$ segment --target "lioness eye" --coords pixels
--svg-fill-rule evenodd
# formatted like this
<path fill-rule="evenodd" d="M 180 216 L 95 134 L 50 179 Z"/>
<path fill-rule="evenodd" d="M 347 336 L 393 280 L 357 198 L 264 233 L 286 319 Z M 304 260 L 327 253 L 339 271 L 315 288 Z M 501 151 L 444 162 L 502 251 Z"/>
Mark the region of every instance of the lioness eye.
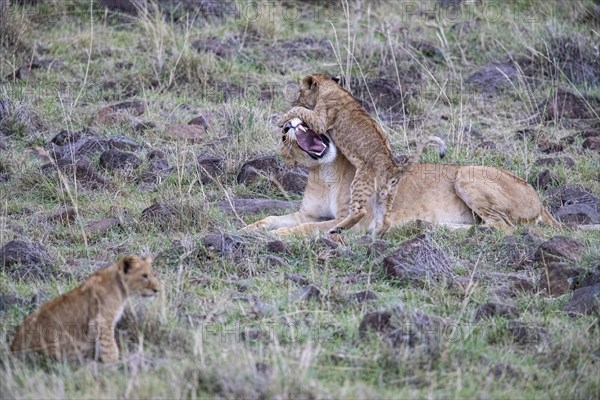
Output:
<path fill-rule="evenodd" d="M 147 279 L 148 278 L 148 274 L 146 273 L 145 273 L 141 276 L 143 276 L 143 278 Z"/>

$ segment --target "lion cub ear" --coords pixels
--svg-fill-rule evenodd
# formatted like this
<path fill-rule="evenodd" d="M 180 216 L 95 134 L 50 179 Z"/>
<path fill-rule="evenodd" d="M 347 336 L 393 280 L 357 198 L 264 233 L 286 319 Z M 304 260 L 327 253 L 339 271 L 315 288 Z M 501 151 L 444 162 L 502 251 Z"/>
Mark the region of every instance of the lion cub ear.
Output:
<path fill-rule="evenodd" d="M 119 269 L 121 269 L 122 270 L 124 274 L 126 274 L 132 269 L 134 265 L 136 260 L 136 256 L 125 256 L 121 261 L 119 264 Z"/>
<path fill-rule="evenodd" d="M 148 264 L 152 264 L 153 260 L 154 259 L 150 256 L 147 256 L 142 260 Z"/>
<path fill-rule="evenodd" d="M 309 75 L 302 79 L 302 85 L 312 89 L 317 85 L 317 80 L 311 75 Z"/>
<path fill-rule="evenodd" d="M 347 86 L 346 85 L 346 81 L 345 77 L 341 75 L 336 75 L 338 76 L 333 76 L 330 78 L 340 86 L 343 87 Z"/>

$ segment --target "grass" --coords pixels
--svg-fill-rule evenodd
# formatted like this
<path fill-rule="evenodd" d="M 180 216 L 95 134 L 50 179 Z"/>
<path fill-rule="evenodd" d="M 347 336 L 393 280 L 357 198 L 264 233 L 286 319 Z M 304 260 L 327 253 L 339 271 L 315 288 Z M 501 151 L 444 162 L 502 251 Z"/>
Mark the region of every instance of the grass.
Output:
<path fill-rule="evenodd" d="M 57 67 L 33 69 L 30 80 L 0 80 L 0 100 L 8 105 L 0 125 L 8 149 L 0 151 L 0 166 L 11 176 L 8 182 L 0 184 L 0 246 L 17 237 L 39 242 L 55 257 L 44 278 L 22 279 L 6 268 L 0 269 L 0 293 L 14 295 L 25 301 L 0 310 L 0 398 L 191 398 L 387 397 L 599 398 L 597 315 L 571 319 L 560 310 L 570 295 L 553 298 L 523 292 L 506 301 L 518 307 L 521 323 L 546 330 L 548 340 L 537 343 L 517 344 L 504 316 L 476 322 L 477 307 L 492 300 L 506 275 L 537 278 L 542 270 L 531 265 L 517 272 L 508 266 L 504 232 L 430 230 L 434 241 L 450 258 L 459 276 L 478 278 L 467 294 L 444 284 L 411 285 L 386 279 L 381 256 L 356 235 L 345 235 L 345 246 L 332 250 L 314 238 L 285 238 L 291 250 L 275 266 L 265 244 L 274 238 L 240 235 L 239 228 L 260 216 L 231 216 L 218 209 L 216 201 L 240 197 L 286 199 L 278 186 L 266 180 L 250 185 L 236 183 L 236 175 L 245 161 L 275 153 L 280 135 L 273 122 L 289 105 L 297 81 L 314 70 L 353 76 L 351 89 L 373 108 L 398 153 L 409 153 L 418 139 L 431 134 L 443 136 L 449 147 L 446 162 L 505 167 L 531 182 L 543 168 L 534 164 L 537 159 L 550 156 L 539 151 L 537 139 L 515 139 L 518 130 L 531 129 L 555 141 L 586 129 L 553 121 L 543 124 L 532 118 L 546 99 L 559 88 L 598 95 L 596 84 L 567 76 L 559 42 L 570 37 L 580 46 L 578 63 L 588 62 L 586 52 L 599 38 L 592 21 L 585 17 L 593 1 L 579 0 L 569 5 L 542 1 L 513 1 L 492 19 L 488 3 L 466 3 L 457 21 L 435 2 L 405 3 L 344 1 L 330 4 L 296 1 L 263 4 L 257 17 L 205 15 L 201 9 L 176 8 L 169 13 L 152 4 L 134 16 L 105 11 L 95 2 L 44 2 L 36 6 L 12 6 L 0 31 L 0 78 L 37 59 L 57 59 Z M 153 304 L 136 301 L 119 330 L 123 360 L 114 366 L 90 363 L 82 365 L 16 359 L 7 351 L 15 328 L 30 310 L 29 299 L 36 294 L 43 302 L 77 286 L 90 272 L 126 253 L 153 254 L 164 291 Z M 47 162 L 34 156 L 33 147 L 44 146 L 62 129 L 78 131 L 89 126 L 99 136 L 124 135 L 144 147 L 135 153 L 142 159 L 153 149 L 163 150 L 174 171 L 155 185 L 135 184 L 142 170 L 120 173 L 100 171 L 111 184 L 93 189 L 66 173 L 65 180 L 39 170 Z M 401 306 L 445 319 L 449 328 L 435 334 L 435 346 L 393 346 L 378 337 L 359 338 L 358 327 L 366 313 Z M 583 185 L 600 196 L 598 153 L 584 150 L 578 137 L 562 151 L 576 162 L 574 167 L 550 166 L 558 185 Z M 510 63 L 526 73 L 497 93 L 465 84 L 469 74 L 490 63 Z M 577 267 L 591 271 L 598 266 L 599 233 L 534 226 L 514 234 L 529 232 L 546 240 L 558 234 L 576 238 L 588 247 Z M 136 119 L 106 126 L 93 123 L 94 114 L 104 106 L 132 99 L 145 102 L 147 111 Z M 200 143 L 188 144 L 166 139 L 165 126 L 184 123 L 201 114 L 210 124 Z M 205 249 L 200 238 L 216 231 L 242 239 L 246 249 L 242 258 L 222 257 Z M 381 77 L 402 87 L 404 115 L 377 103 L 377 81 Z M 214 182 L 203 184 L 194 160 L 210 155 L 222 158 L 226 173 Z M 284 277 L 288 273 L 302 274 L 324 291 L 322 300 L 294 301 L 299 286 Z M 100 235 L 83 235 L 85 224 L 113 216 L 115 207 L 125 210 L 123 224 Z M 141 211 L 156 202 L 170 203 L 176 217 L 160 225 L 142 217 Z M 412 225 L 395 229 L 383 239 L 389 251 L 427 229 Z M 77 221 L 65 225 L 44 220 L 45 215 L 65 206 L 77 206 Z M 347 295 L 366 290 L 376 292 L 377 300 L 359 303 L 347 300 Z M 539 53 L 527 72 L 520 67 L 521 56 Z M 193 49 L 195 40 L 211 41 L 204 52 Z M 496 151 L 478 147 L 482 140 L 495 142 Z M 426 151 L 424 161 L 437 162 L 435 151 Z M 139 121 L 154 124 L 146 131 L 134 128 Z M 481 139 L 469 133 L 469 126 L 480 132 Z"/>

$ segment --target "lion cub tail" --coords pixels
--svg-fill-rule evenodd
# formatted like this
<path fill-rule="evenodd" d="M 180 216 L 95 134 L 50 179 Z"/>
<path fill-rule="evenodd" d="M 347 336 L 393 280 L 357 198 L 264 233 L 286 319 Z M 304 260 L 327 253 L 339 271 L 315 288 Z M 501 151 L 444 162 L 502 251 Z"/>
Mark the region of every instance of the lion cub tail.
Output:
<path fill-rule="evenodd" d="M 430 143 L 439 145 L 439 154 L 440 158 L 444 158 L 446 151 L 446 146 L 444 141 L 440 138 L 436 136 L 428 136 L 422 140 L 418 145 L 414 153 L 410 156 L 408 160 L 408 164 L 414 164 L 420 161 L 420 158 L 425 147 Z"/>

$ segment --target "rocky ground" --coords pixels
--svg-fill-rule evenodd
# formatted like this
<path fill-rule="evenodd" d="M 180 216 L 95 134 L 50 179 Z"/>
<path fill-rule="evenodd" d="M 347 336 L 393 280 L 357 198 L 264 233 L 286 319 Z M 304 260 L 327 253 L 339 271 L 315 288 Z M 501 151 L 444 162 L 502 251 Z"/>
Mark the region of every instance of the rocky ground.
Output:
<path fill-rule="evenodd" d="M 37 1 L 0 2 L 0 398 L 233 397 L 530 397 L 599 398 L 598 364 L 600 360 L 600 232 L 581 229 L 581 225 L 600 224 L 600 5 L 595 1 L 497 3 L 457 1 L 392 2 L 242 2 L 160 1 L 136 7 L 131 1 L 59 2 Z M 285 166 L 275 153 L 280 133 L 273 123 L 291 104 L 299 78 L 315 70 L 344 75 L 352 92 L 387 131 L 398 156 L 411 152 L 417 140 L 432 133 L 444 138 L 450 147 L 445 162 L 502 166 L 531 182 L 562 228 L 523 227 L 511 234 L 480 227 L 458 233 L 417 221 L 376 240 L 357 235 L 284 239 L 239 233 L 239 228 L 262 217 L 296 209 L 306 182 L 306 171 Z M 133 302 L 117 329 L 123 360 L 115 367 L 22 361 L 7 351 L 17 325 L 36 306 L 78 285 L 89 273 L 127 253 L 152 254 L 165 291 L 154 303 Z M 438 163 L 433 150 L 423 158 Z"/>

